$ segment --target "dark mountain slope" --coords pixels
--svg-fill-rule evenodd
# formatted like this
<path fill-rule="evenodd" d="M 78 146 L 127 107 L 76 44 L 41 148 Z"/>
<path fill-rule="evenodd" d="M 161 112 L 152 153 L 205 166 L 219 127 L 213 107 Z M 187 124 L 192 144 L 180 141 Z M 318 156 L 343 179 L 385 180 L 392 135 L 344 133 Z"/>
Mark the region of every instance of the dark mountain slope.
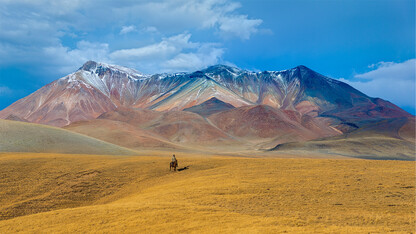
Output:
<path fill-rule="evenodd" d="M 206 101 L 201 104 L 184 109 L 184 111 L 187 111 L 195 113 L 205 117 L 209 116 L 216 113 L 235 108 L 233 105 L 224 102 L 214 97 Z"/>

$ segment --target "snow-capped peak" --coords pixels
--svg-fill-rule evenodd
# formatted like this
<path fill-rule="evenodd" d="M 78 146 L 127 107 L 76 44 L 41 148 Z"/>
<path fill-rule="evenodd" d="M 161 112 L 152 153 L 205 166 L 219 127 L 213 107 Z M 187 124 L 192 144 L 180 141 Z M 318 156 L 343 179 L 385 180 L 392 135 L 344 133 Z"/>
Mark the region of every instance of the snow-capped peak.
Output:
<path fill-rule="evenodd" d="M 122 66 L 104 63 L 100 62 L 98 63 L 94 61 L 87 61 L 83 66 L 78 69 L 80 70 L 89 71 L 97 74 L 97 70 L 100 71 L 108 69 L 119 72 L 124 73 L 131 78 L 138 80 L 137 79 L 149 78 L 150 76 L 137 71 L 137 70 L 130 68 L 129 68 Z"/>

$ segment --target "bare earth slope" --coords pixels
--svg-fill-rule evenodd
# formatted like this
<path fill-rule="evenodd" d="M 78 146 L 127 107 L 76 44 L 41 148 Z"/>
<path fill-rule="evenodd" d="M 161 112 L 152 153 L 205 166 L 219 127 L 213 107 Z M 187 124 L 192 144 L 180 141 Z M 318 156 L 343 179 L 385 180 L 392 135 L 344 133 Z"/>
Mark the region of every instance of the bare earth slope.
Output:
<path fill-rule="evenodd" d="M 281 143 L 294 141 L 315 139 L 320 137 L 333 136 L 341 134 L 340 132 L 309 116 L 302 116 L 299 112 L 286 110 L 277 109 L 264 105 L 260 105 L 256 106 L 245 106 L 214 114 L 208 118 L 223 131 L 235 136 L 256 141 L 269 141 L 272 143 Z"/>
<path fill-rule="evenodd" d="M 62 129 L 48 126 L 22 122 L 5 120 L 0 120 L 0 152 L 18 152 L 57 153 L 97 154 L 126 155 L 131 155 L 136 153 L 134 151 L 90 137 Z"/>
<path fill-rule="evenodd" d="M 129 124 L 125 122 L 105 119 L 97 119 L 95 120 L 83 121 L 74 123 L 64 127 L 64 129 L 79 133 L 121 146 L 133 149 L 161 149 L 159 148 L 168 149 L 175 149 L 182 148 L 178 145 L 175 145 L 163 138 L 157 135 L 133 125 Z"/>
<path fill-rule="evenodd" d="M 176 144 L 177 143 L 185 145 L 194 144 L 213 144 L 220 143 L 223 141 L 232 141 L 227 135 L 215 127 L 209 124 L 204 118 L 197 114 L 184 111 L 175 111 L 161 112 L 143 109 L 118 109 L 111 112 L 105 113 L 98 118 L 124 122 L 141 129 L 149 133 Z"/>
<path fill-rule="evenodd" d="M 415 130 L 415 117 L 410 118 L 402 117 L 403 118 L 386 119 L 377 123 L 365 125 L 358 129 L 349 133 L 343 135 L 330 138 L 326 138 L 304 142 L 280 144 L 270 150 L 277 152 L 297 154 L 313 153 L 318 154 L 334 154 L 352 157 L 371 159 L 386 159 L 409 160 L 415 160 L 416 155 Z"/>
<path fill-rule="evenodd" d="M 200 115 L 206 117 L 216 113 L 235 108 L 233 105 L 224 102 L 214 97 L 201 104 L 184 109 L 184 111 L 187 111 L 199 114 Z"/>
<path fill-rule="evenodd" d="M 82 155 L 30 154 L 3 154 L 0 158 L 0 233 L 26 232 L 65 233 L 93 232 L 114 233 L 161 233 L 174 232 L 197 233 L 359 233 L 412 233 L 415 229 L 415 202 L 414 198 L 415 180 L 415 167 L 413 162 L 361 160 L 241 158 L 235 157 L 178 157 L 180 167 L 189 166 L 189 169 L 175 173 L 168 170 L 169 157 L 125 157 Z"/>
<path fill-rule="evenodd" d="M 64 126 L 74 121 L 85 120 L 95 118 L 104 112 L 117 108 L 106 95 L 81 80 L 82 75 L 78 73 L 74 73 L 64 78 L 53 82 L 45 86 L 28 96 L 15 102 L 9 107 L 0 112 L 0 117 L 6 117 L 12 114 L 26 120 L 35 123 L 40 123 L 55 126 Z"/>
<path fill-rule="evenodd" d="M 208 123 L 204 118 L 197 114 L 184 111 L 173 111 L 164 113 L 158 118 L 148 123 L 143 127 L 168 139 L 173 142 L 185 144 L 220 144 L 225 141 L 226 142 L 233 141 L 225 133 Z"/>
<path fill-rule="evenodd" d="M 208 119 L 197 114 L 186 111 L 178 111 L 160 112 L 151 110 L 122 108 L 102 114 L 98 119 L 70 124 L 66 129 L 84 134 L 100 139 L 134 149 L 155 147 L 180 148 L 179 146 L 203 149 L 209 147 L 212 151 L 212 146 L 217 147 L 216 153 L 220 151 L 221 146 L 234 147 L 235 151 L 253 147 L 262 148 L 272 147 L 278 143 L 313 139 L 341 134 L 342 133 L 316 118 L 301 114 L 296 111 L 287 110 L 283 111 L 269 106 L 261 105 L 259 106 L 246 106 L 227 110 L 210 115 Z M 219 106 L 223 106 L 222 101 Z"/>
<path fill-rule="evenodd" d="M 26 120 L 12 114 L 10 115 L 6 118 L 4 119 L 9 120 L 24 122 L 30 122 Z"/>
<path fill-rule="evenodd" d="M 117 110 L 105 113 L 100 116 L 95 120 L 76 122 L 63 128 L 107 141 L 122 146 L 135 149 L 187 149 L 212 145 L 231 144 L 236 142 L 226 134 L 208 122 L 198 114 L 184 111 L 177 111 L 161 112 L 144 109 L 139 109 L 119 108 Z"/>

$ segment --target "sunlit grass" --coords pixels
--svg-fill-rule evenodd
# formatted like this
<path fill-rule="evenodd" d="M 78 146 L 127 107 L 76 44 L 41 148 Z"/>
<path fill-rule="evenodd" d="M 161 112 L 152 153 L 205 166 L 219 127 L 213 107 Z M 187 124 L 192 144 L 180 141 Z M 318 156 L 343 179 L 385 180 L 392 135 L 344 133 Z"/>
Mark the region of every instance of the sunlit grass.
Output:
<path fill-rule="evenodd" d="M 180 168 L 189 165 L 189 169 L 179 172 L 169 172 L 169 157 L 126 157 L 81 155 L 25 154 L 0 154 L 0 218 L 0 232 L 5 233 L 20 231 L 31 232 L 172 232 L 298 232 L 413 232 L 415 228 L 415 167 L 414 162 L 318 159 L 285 159 L 187 156 L 178 156 Z"/>

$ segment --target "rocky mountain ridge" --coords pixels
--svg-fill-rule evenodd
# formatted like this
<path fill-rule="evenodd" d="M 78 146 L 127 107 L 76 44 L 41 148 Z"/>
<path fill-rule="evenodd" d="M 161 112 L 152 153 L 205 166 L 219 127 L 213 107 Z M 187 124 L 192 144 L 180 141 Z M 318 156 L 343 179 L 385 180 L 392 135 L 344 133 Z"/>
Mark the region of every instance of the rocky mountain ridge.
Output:
<path fill-rule="evenodd" d="M 115 110 L 120 107 L 149 109 L 159 111 L 179 111 L 199 105 L 213 98 L 217 99 L 224 103 L 237 107 L 256 105 L 267 105 L 277 109 L 296 111 L 314 117 L 321 116 L 331 118 L 336 122 L 357 122 L 381 118 L 411 116 L 408 113 L 391 103 L 381 99 L 369 97 L 345 83 L 324 76 L 304 66 L 298 66 L 294 68 L 282 71 L 273 71 L 253 72 L 223 65 L 215 65 L 200 71 L 185 73 L 145 75 L 132 69 L 119 66 L 88 61 L 77 71 L 47 85 L 30 95 L 14 103 L 0 112 L 0 118 L 6 118 L 12 115 L 30 122 L 59 126 L 64 126 L 77 121 L 94 119 L 106 112 Z"/>

